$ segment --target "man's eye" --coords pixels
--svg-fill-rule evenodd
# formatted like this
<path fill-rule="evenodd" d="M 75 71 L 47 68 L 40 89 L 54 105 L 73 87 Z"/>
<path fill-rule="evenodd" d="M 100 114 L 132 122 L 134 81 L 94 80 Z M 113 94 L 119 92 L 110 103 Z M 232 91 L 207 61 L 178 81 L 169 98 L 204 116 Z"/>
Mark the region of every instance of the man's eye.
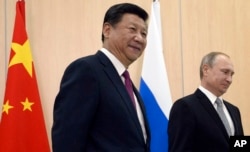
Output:
<path fill-rule="evenodd" d="M 141 33 L 143 37 L 147 37 L 147 33 L 145 32 L 143 32 Z"/>
<path fill-rule="evenodd" d="M 226 75 L 231 75 L 231 77 L 234 73 L 228 70 L 222 70 L 222 72 Z"/>
<path fill-rule="evenodd" d="M 137 28 L 133 27 L 128 28 L 131 30 L 129 31 L 136 31 L 136 29 Z"/>
<path fill-rule="evenodd" d="M 225 74 L 228 74 L 230 72 L 228 71 L 221 71 Z"/>

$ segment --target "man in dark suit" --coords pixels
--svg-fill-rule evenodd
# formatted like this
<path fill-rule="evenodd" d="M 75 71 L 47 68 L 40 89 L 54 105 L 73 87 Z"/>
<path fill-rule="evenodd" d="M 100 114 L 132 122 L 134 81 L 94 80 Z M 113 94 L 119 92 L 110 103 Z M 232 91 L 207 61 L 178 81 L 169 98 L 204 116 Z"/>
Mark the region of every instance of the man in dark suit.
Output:
<path fill-rule="evenodd" d="M 103 24 L 102 34 L 103 48 L 99 50 L 96 54 L 78 59 L 69 65 L 65 71 L 61 83 L 59 92 L 55 99 L 54 110 L 54 120 L 52 130 L 52 144 L 53 152 L 110 152 L 145 152 L 149 151 L 149 143 L 150 137 L 147 119 L 145 115 L 145 109 L 141 98 L 135 86 L 132 84 L 133 90 L 130 96 L 125 87 L 125 77 L 123 73 L 128 69 L 129 65 L 135 61 L 143 52 L 146 46 L 147 24 L 148 15 L 145 10 L 133 4 L 125 3 L 112 6 L 106 13 Z"/>
<path fill-rule="evenodd" d="M 197 90 L 192 94 L 177 100 L 173 105 L 170 114 L 168 130 L 169 140 L 169 152 L 229 152 L 229 136 L 238 135 L 243 135 L 243 129 L 241 121 L 240 111 L 237 107 L 222 99 L 222 95 L 226 92 L 232 82 L 232 77 L 234 73 L 233 65 L 228 55 L 221 52 L 212 52 L 203 57 L 200 67 L 200 72 L 201 84 Z M 217 112 L 219 106 L 217 104 L 216 99 L 223 100 L 222 107 L 223 114 L 226 118 L 227 125 L 224 125 L 222 119 Z M 226 128 L 228 128 L 228 133 L 226 129 Z"/>

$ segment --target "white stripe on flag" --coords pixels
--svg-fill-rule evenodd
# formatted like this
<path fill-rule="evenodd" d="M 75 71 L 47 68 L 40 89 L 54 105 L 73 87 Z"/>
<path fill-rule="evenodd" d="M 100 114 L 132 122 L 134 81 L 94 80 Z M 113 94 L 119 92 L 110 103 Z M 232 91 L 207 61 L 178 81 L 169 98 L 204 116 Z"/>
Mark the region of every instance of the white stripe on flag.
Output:
<path fill-rule="evenodd" d="M 172 105 L 172 102 L 167 73 L 164 60 L 162 44 L 161 26 L 160 15 L 160 2 L 156 1 L 152 3 L 151 13 L 148 32 L 147 41 L 147 46 L 145 50 L 144 55 L 142 71 L 142 75 L 140 85 L 140 92 L 146 107 L 147 115 L 149 122 L 151 134 L 151 152 L 164 152 L 168 151 L 168 141 L 167 130 L 168 120 L 170 109 Z"/>

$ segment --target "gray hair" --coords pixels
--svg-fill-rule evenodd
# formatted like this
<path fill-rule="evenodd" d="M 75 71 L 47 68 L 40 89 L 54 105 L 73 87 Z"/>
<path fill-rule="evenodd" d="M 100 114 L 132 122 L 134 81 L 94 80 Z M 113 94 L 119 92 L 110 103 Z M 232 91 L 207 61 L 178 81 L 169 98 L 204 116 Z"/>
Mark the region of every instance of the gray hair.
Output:
<path fill-rule="evenodd" d="M 209 53 L 203 57 L 200 65 L 200 79 L 204 78 L 203 77 L 203 73 L 202 69 L 204 65 L 209 65 L 207 66 L 213 67 L 214 63 L 215 60 L 218 55 L 222 55 L 227 57 L 230 58 L 230 56 L 222 52 L 211 52 Z"/>

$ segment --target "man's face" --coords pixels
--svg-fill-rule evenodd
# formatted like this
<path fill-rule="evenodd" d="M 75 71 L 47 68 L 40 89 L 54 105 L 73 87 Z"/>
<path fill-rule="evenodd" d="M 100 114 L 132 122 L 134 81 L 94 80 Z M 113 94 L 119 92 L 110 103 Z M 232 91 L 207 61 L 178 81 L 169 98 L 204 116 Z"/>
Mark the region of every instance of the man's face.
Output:
<path fill-rule="evenodd" d="M 220 96 L 224 94 L 232 83 L 232 77 L 234 73 L 234 68 L 232 63 L 228 57 L 222 55 L 218 55 L 220 56 L 217 56 L 212 67 L 207 66 L 207 70 L 204 74 L 206 83 L 209 90 L 217 96 Z"/>
<path fill-rule="evenodd" d="M 124 14 L 120 22 L 115 25 L 116 26 L 107 25 L 108 27 L 108 31 L 105 36 L 108 43 L 108 47 L 107 49 L 111 51 L 122 63 L 126 66 L 130 65 L 133 62 L 139 57 L 140 57 L 144 50 L 146 46 L 147 42 L 146 38 L 147 34 L 147 26 L 143 19 L 142 19 L 136 15 L 132 14 Z"/>

